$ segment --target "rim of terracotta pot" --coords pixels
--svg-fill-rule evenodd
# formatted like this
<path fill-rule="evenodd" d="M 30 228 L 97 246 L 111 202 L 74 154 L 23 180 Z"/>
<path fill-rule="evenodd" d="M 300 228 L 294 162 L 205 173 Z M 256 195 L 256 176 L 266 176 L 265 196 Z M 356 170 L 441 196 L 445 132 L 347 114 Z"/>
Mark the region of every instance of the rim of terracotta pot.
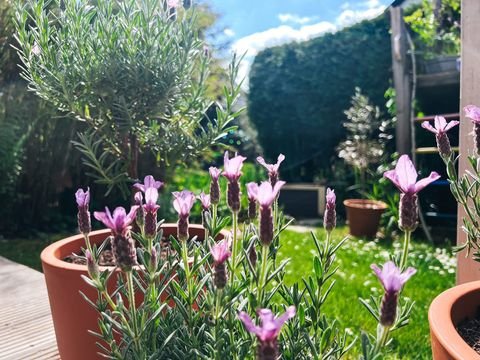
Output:
<path fill-rule="evenodd" d="M 361 199 L 347 199 L 343 201 L 344 206 L 345 206 L 362 209 L 377 210 L 383 210 L 387 209 L 388 205 L 384 202 L 379 200 Z"/>
<path fill-rule="evenodd" d="M 451 354 L 457 354 L 460 356 L 454 359 L 480 359 L 480 355 L 469 346 L 459 334 L 452 320 L 452 309 L 463 297 L 469 293 L 480 289 L 480 281 L 474 281 L 453 287 L 443 292 L 434 299 L 429 308 L 428 317 L 431 329 L 434 333 L 439 343 Z"/>
<path fill-rule="evenodd" d="M 86 269 L 86 265 L 76 264 L 65 261 L 58 256 L 61 248 L 70 242 L 82 240 L 84 239 L 83 234 L 77 234 L 55 242 L 46 247 L 41 253 L 40 257 L 42 262 L 58 268 L 71 271 L 82 271 Z M 111 232 L 110 229 L 103 229 L 94 231 L 89 234 L 90 237 L 101 235 L 109 236 Z M 189 229 L 194 229 L 200 231 L 204 231 L 204 226 L 197 224 L 189 224 Z M 163 223 L 161 229 L 177 227 L 177 223 Z M 102 270 L 115 268 L 112 266 L 100 266 L 101 271 Z M 226 237 L 228 233 L 224 230 L 220 233 Z"/>

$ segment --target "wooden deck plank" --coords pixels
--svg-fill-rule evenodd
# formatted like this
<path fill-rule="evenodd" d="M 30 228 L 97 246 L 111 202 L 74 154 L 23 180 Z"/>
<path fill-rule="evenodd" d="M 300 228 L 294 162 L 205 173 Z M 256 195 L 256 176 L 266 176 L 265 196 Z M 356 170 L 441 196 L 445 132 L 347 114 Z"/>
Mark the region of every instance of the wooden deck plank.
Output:
<path fill-rule="evenodd" d="M 5 360 L 56 360 L 60 359 L 58 353 L 45 282 L 43 274 L 39 272 L 1 257 L 0 258 L 0 359 Z"/>

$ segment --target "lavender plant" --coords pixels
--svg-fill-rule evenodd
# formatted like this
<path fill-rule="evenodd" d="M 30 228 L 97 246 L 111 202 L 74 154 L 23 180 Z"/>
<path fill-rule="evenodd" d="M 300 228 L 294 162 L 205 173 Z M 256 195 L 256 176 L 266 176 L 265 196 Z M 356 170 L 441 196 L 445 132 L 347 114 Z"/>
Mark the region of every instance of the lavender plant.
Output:
<path fill-rule="evenodd" d="M 418 174 L 410 158 L 406 155 L 402 155 L 399 159 L 394 170 L 385 171 L 384 177 L 390 180 L 400 190 L 399 217 L 398 227 L 404 234 L 403 245 L 401 253 L 391 255 L 392 260 L 385 263 L 381 269 L 373 263 L 371 267 L 384 289 L 383 297 L 377 298 L 372 295 L 369 300 L 361 299 L 363 304 L 377 322 L 377 331 L 373 334 L 362 334 L 362 340 L 363 360 L 381 359 L 388 350 L 388 346 L 393 332 L 407 325 L 415 302 L 407 298 L 401 300 L 401 293 L 404 285 L 410 277 L 414 275 L 416 270 L 408 265 L 408 260 L 411 235 L 418 225 L 418 192 L 440 177 L 437 173 L 433 172 L 427 177 L 417 181 Z"/>
<path fill-rule="evenodd" d="M 422 127 L 435 134 L 439 153 L 445 165 L 451 192 L 457 202 L 461 205 L 465 212 L 465 216 L 463 219 L 463 230 L 466 235 L 466 242 L 454 248 L 457 252 L 465 250 L 467 257 L 472 251 L 475 260 L 480 262 L 480 225 L 479 221 L 480 215 L 480 200 L 479 198 L 480 182 L 479 157 L 480 153 L 480 108 L 474 105 L 469 105 L 464 108 L 465 116 L 471 120 L 473 124 L 473 141 L 475 148 L 474 153 L 468 156 L 468 167 L 463 175 L 459 176 L 456 168 L 456 164 L 458 160 L 451 148 L 449 139 L 447 133 L 450 129 L 458 125 L 459 121 L 453 121 L 447 122 L 444 117 L 439 116 L 435 117 L 434 126 L 427 122 L 422 123 Z"/>
<path fill-rule="evenodd" d="M 209 99 L 206 82 L 212 63 L 210 52 L 200 34 L 196 7 L 187 2 L 161 0 L 121 1 L 99 0 L 32 1 L 18 2 L 16 17 L 18 51 L 22 64 L 22 74 L 32 91 L 64 112 L 70 113 L 85 124 L 75 144 L 84 157 L 84 161 L 97 181 L 108 186 L 108 190 L 118 187 L 128 193 L 128 184 L 137 180 L 142 164 L 153 159 L 159 166 L 155 172 L 171 175 L 175 164 L 196 158 L 203 150 L 218 142 L 221 137 L 233 129 L 231 122 L 240 112 L 233 107 L 240 94 L 240 85 L 235 82 L 238 72 L 238 58 L 234 56 L 227 72 L 228 78 L 222 92 L 223 99 L 215 102 Z M 215 113 L 212 119 L 208 113 Z"/>
<path fill-rule="evenodd" d="M 322 310 L 335 281 L 335 254 L 345 240 L 336 243 L 331 236 L 336 224 L 335 197 L 333 190 L 328 191 L 325 219 L 326 239 L 322 241 L 312 234 L 317 253 L 313 258 L 313 274 L 290 286 L 283 281 L 288 260 L 278 261 L 275 254 L 281 244 L 280 235 L 287 225 L 276 201 L 284 182 L 279 180 L 278 163 L 275 168 L 275 182 L 252 183 L 247 185 L 250 202 L 248 223 L 242 224 L 237 223 L 240 209 L 242 165 L 245 158 L 238 156 L 230 158 L 226 152 L 223 174 L 228 182 L 227 194 L 223 197 L 219 190 L 220 169 L 211 168 L 210 194 L 199 194 L 202 203 L 205 238 L 201 240 L 189 235 L 189 214 L 197 196 L 186 190 L 174 193 L 173 205 L 178 214 L 177 234 L 166 239 L 163 235 L 162 224 L 156 216 L 159 183 L 151 176 L 146 177 L 144 183 L 134 185 L 136 203 L 128 213 L 122 208 L 93 213 L 95 217 L 111 230 L 111 236 L 99 247 L 89 243 L 85 217 L 89 217 L 88 201 L 90 194 L 79 189 L 77 200 L 79 207 L 79 226 L 86 239 L 85 255 L 89 276 L 84 280 L 97 290 L 97 299 L 85 299 L 99 312 L 99 328 L 91 330 L 98 338 L 99 351 L 106 357 L 116 359 L 272 359 L 283 358 L 340 359 L 353 344 L 353 340 L 344 333 L 336 321 L 328 318 Z M 99 268 L 100 252 L 111 243 L 116 266 L 120 272 L 112 268 Z M 231 211 L 230 217 L 220 217 L 216 207 L 225 200 Z M 107 280 L 118 273 L 117 288 L 112 292 L 107 291 Z M 255 312 L 261 321 L 256 325 Z"/>

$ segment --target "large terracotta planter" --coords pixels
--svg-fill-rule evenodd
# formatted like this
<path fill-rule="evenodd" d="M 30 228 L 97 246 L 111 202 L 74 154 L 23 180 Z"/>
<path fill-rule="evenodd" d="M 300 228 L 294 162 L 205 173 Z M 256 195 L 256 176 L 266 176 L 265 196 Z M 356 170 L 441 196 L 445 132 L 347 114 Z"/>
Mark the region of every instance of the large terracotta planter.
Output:
<path fill-rule="evenodd" d="M 89 360 L 104 359 L 97 354 L 99 349 L 96 344 L 97 338 L 88 333 L 88 330 L 98 330 L 98 313 L 83 298 L 79 293 L 81 291 L 91 299 L 96 299 L 97 295 L 96 290 L 86 284 L 81 275 L 88 276 L 86 265 L 73 264 L 61 260 L 72 253 L 78 253 L 84 244 L 84 239 L 82 235 L 77 235 L 55 242 L 43 250 L 41 254 L 42 265 L 47 287 L 58 347 L 59 353 L 62 360 Z M 110 234 L 110 230 L 101 230 L 90 233 L 90 242 L 100 245 Z M 200 225 L 190 225 L 189 230 L 191 237 L 196 236 L 200 239 L 204 239 L 204 228 Z M 177 229 L 177 224 L 163 224 L 162 228 L 165 236 L 176 235 Z M 108 285 L 110 292 L 113 291 L 116 281 L 116 276 L 111 276 Z M 137 295 L 137 301 L 142 301 Z"/>
<path fill-rule="evenodd" d="M 385 203 L 380 201 L 363 199 L 348 199 L 343 202 L 346 209 L 347 219 L 351 235 L 358 237 L 374 238 L 378 230 L 380 222 L 381 216 L 387 207 Z"/>
<path fill-rule="evenodd" d="M 456 286 L 445 291 L 435 298 L 430 306 L 428 317 L 429 319 L 432 347 L 433 360 L 475 360 L 480 359 L 480 355 L 475 352 L 462 338 L 457 332 L 456 327 L 459 323 L 466 319 L 476 317 L 480 308 L 480 281 L 475 281 Z"/>

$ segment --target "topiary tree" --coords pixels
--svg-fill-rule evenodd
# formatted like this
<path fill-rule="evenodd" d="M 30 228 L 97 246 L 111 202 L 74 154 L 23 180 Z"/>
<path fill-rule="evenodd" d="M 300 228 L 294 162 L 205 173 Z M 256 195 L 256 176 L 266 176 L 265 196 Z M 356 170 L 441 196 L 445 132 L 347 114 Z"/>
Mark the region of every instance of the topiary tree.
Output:
<path fill-rule="evenodd" d="M 153 158 L 162 169 L 198 156 L 204 149 L 216 143 L 223 135 L 232 130 L 231 122 L 238 114 L 233 108 L 240 92 L 240 85 L 235 83 L 238 70 L 238 62 L 235 55 L 228 70 L 228 83 L 223 89 L 223 101 L 211 101 L 206 95 L 206 84 L 211 58 L 204 42 L 199 34 L 196 11 L 193 7 L 183 8 L 178 1 L 152 0 L 96 1 L 82 0 L 50 1 L 31 1 L 17 9 L 16 21 L 19 54 L 23 64 L 22 74 L 32 90 L 61 110 L 73 114 L 88 125 L 86 131 L 80 133 L 75 144 L 84 156 L 84 162 L 92 170 L 91 174 L 97 181 L 108 186 L 108 193 L 117 185 L 127 194 L 127 184 L 138 178 L 143 158 Z M 214 105 L 216 110 L 213 118 L 205 114 Z"/>

